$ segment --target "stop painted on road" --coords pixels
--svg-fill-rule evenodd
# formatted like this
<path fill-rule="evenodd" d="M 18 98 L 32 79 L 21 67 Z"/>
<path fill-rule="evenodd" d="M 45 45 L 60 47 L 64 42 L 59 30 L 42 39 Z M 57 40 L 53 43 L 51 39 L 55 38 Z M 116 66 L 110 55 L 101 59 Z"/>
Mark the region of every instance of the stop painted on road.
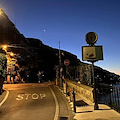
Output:
<path fill-rule="evenodd" d="M 27 94 L 21 93 L 20 95 L 19 93 L 16 99 L 16 100 L 20 101 L 18 100 L 24 100 L 22 99 L 28 100 L 30 98 L 34 100 L 46 98 L 44 97 L 47 95 L 43 94 L 39 94 L 35 93 L 31 94 Z"/>

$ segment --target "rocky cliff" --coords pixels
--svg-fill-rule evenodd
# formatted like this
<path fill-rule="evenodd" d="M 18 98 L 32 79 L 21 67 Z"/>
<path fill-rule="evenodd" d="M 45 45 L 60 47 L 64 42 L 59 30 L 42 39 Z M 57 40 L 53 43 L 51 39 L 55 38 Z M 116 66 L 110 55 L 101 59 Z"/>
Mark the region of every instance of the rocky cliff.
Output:
<path fill-rule="evenodd" d="M 25 38 L 23 34 L 21 34 L 15 26 L 9 19 L 7 15 L 6 15 L 4 11 L 2 11 L 3 16 L 7 19 L 4 20 L 4 22 L 6 26 L 4 26 L 2 17 L 0 17 L 0 44 L 1 46 L 5 44 L 10 46 L 7 48 L 7 52 L 12 52 L 15 54 L 21 56 L 18 58 L 18 62 L 20 66 L 21 67 L 26 68 L 24 67 L 28 68 L 30 75 L 30 80 L 33 81 L 37 80 L 37 76 L 36 76 L 38 71 L 44 71 L 46 77 L 45 79 L 47 80 L 55 78 L 56 73 L 55 68 L 55 66 L 61 67 L 65 68 L 64 64 L 64 60 L 67 59 L 70 61 L 70 65 L 68 65 L 72 67 L 70 68 L 71 72 L 71 76 L 79 76 L 78 72 L 79 73 L 81 74 L 81 76 L 80 78 L 82 78 L 84 82 L 88 76 L 90 79 L 90 69 L 91 69 L 90 65 L 82 62 L 78 59 L 77 60 L 77 56 L 72 54 L 72 53 L 62 50 L 60 50 L 61 54 L 61 66 L 59 63 L 59 50 L 43 44 L 41 40 L 32 38 Z M 107 83 L 108 83 L 111 81 L 117 81 L 119 82 L 120 80 L 118 80 L 119 76 L 113 73 L 111 73 L 99 67 L 95 67 L 95 76 L 99 75 L 100 81 Z M 74 66 L 79 66 L 77 69 L 77 75 L 75 71 L 76 71 Z M 78 68 L 80 68 L 79 72 L 78 69 Z"/>

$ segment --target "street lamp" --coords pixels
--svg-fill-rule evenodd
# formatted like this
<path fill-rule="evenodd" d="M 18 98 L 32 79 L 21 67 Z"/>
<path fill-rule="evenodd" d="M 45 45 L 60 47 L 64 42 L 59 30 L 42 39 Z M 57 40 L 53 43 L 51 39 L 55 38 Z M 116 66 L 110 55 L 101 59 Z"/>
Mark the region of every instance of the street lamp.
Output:
<path fill-rule="evenodd" d="M 9 52 L 7 51 L 8 45 L 2 45 L 2 49 L 6 52 L 7 56 L 9 54 L 12 58 L 15 54 L 13 52 Z"/>
<path fill-rule="evenodd" d="M 2 45 L 2 49 L 6 52 L 7 52 L 7 45 Z"/>
<path fill-rule="evenodd" d="M 5 45 L 4 44 L 3 49 L 6 49 L 8 47 Z"/>
<path fill-rule="evenodd" d="M 13 51 L 12 53 L 11 51 L 10 56 L 12 56 L 13 58 L 14 54 Z"/>

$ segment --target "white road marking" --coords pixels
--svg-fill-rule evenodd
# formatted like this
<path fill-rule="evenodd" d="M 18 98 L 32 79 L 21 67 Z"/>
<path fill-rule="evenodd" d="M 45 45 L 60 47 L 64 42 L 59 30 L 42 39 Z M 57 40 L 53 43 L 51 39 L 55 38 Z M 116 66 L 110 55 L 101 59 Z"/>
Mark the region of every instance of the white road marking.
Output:
<path fill-rule="evenodd" d="M 9 91 L 7 90 L 5 91 L 7 92 L 4 98 L 0 104 L 0 106 L 2 106 L 8 97 L 9 93 Z"/>
<path fill-rule="evenodd" d="M 17 98 L 15 99 L 18 100 L 22 100 L 23 99 L 23 95 L 25 94 L 18 94 Z"/>
<path fill-rule="evenodd" d="M 30 95 L 32 94 L 22 94 L 27 96 L 26 97 L 25 99 L 28 100 Z"/>
<path fill-rule="evenodd" d="M 39 97 L 39 95 L 35 93 L 33 94 L 32 95 L 32 99 L 38 99 Z"/>
<path fill-rule="evenodd" d="M 42 99 L 47 95 L 44 94 L 40 94 L 41 99 Z"/>
<path fill-rule="evenodd" d="M 59 106 L 58 101 L 55 94 L 49 85 L 49 89 L 50 89 L 55 101 L 56 106 L 55 117 L 54 115 L 54 120 L 58 120 L 59 116 Z"/>
<path fill-rule="evenodd" d="M 38 93 L 28 94 L 21 93 L 17 95 L 16 100 L 19 100 L 17 101 L 25 99 L 26 100 L 27 100 L 31 97 L 33 100 L 42 99 L 47 96 L 44 94 L 36 94 Z"/>

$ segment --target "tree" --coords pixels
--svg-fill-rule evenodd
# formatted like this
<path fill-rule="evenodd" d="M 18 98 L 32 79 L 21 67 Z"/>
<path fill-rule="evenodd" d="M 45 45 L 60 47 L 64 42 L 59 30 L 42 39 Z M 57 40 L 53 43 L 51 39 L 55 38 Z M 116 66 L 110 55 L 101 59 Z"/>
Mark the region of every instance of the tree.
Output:
<path fill-rule="evenodd" d="M 7 73 L 7 59 L 5 55 L 5 54 L 0 51 L 0 94 L 2 94 L 3 84 L 4 81 Z"/>

